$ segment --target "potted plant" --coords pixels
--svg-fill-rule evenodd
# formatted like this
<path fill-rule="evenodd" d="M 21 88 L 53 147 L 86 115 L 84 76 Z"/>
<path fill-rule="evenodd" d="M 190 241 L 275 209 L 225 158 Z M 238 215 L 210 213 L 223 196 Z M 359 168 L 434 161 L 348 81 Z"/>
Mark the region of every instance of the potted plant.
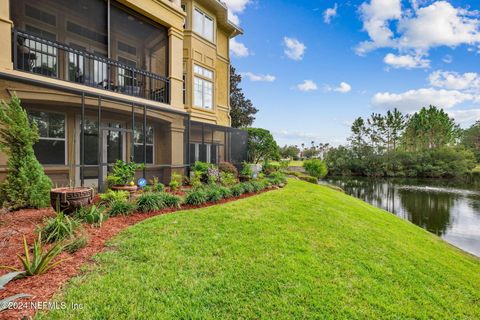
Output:
<path fill-rule="evenodd" d="M 133 194 L 138 188 L 135 182 L 135 173 L 137 170 L 142 168 L 142 165 L 139 165 L 133 162 L 127 163 L 122 160 L 117 160 L 112 170 L 107 176 L 107 182 L 109 186 L 112 190 L 120 190 L 127 191 Z"/>

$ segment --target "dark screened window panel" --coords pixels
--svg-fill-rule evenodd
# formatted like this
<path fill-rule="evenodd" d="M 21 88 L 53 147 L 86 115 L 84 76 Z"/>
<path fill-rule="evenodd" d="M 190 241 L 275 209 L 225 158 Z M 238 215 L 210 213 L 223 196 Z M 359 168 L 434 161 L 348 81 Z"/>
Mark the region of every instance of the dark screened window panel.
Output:
<path fill-rule="evenodd" d="M 144 149 L 142 144 L 135 144 L 134 151 L 134 162 L 137 163 L 143 163 L 144 161 L 144 153 L 143 151 Z M 146 164 L 153 164 L 153 146 L 151 145 L 147 145 L 146 148 Z"/>
<path fill-rule="evenodd" d="M 56 16 L 44 11 L 28 5 L 26 5 L 25 8 L 25 15 L 50 25 L 55 26 L 56 26 Z"/>
<path fill-rule="evenodd" d="M 33 146 L 36 157 L 41 164 L 54 165 L 65 165 L 65 141 L 51 140 L 40 140 Z"/>

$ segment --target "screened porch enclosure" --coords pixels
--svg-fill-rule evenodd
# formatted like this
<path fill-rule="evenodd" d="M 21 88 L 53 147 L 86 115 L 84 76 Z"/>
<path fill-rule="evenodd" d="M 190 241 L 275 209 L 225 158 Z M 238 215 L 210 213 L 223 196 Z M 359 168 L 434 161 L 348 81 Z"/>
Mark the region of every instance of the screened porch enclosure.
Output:
<path fill-rule="evenodd" d="M 188 114 L 163 110 L 152 107 L 118 102 L 98 97 L 82 95 L 76 103 L 68 102 L 23 101 L 22 104 L 25 108 L 31 121 L 37 123 L 40 139 L 34 146 L 35 155 L 57 186 L 93 186 L 104 192 L 107 187 L 107 175 L 118 160 L 140 164 L 144 164 L 144 168 L 137 171 L 136 180 L 141 177 L 151 180 L 155 177 L 165 183 L 169 183 L 172 171 L 179 171 L 186 175 L 186 145 L 188 133 Z"/>

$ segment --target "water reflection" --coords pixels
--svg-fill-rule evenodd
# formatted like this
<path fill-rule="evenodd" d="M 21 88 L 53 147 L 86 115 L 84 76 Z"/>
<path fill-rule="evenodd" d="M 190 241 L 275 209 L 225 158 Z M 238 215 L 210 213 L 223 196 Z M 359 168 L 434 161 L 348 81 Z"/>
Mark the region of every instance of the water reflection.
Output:
<path fill-rule="evenodd" d="M 393 213 L 441 237 L 464 250 L 474 254 L 480 257 L 480 194 L 474 185 L 463 182 L 454 181 L 403 179 L 390 179 L 344 178 L 331 178 L 325 182 L 342 187 L 346 193 L 363 200 L 375 206 Z"/>

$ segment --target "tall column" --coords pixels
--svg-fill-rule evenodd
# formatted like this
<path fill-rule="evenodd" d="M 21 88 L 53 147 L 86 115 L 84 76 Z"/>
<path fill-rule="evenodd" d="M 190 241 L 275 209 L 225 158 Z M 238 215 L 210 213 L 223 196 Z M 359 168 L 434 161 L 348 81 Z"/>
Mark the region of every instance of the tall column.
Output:
<path fill-rule="evenodd" d="M 175 108 L 184 111 L 183 96 L 183 33 L 182 31 L 172 27 L 171 26 L 168 33 L 169 37 L 169 57 L 170 101 L 171 106 Z"/>
<path fill-rule="evenodd" d="M 11 35 L 13 23 L 10 19 L 10 0 L 1 0 L 0 3 L 0 48 L 2 48 L 0 55 L 0 69 L 13 69 L 12 57 L 10 49 L 12 45 L 12 33 Z"/>

